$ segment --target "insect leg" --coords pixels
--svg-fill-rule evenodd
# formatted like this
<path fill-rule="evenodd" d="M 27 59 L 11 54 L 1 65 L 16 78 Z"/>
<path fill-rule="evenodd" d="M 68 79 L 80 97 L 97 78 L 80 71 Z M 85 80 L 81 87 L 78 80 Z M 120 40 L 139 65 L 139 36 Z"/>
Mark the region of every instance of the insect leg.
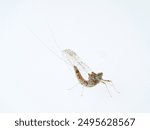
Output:
<path fill-rule="evenodd" d="M 110 96 L 111 97 L 112 97 L 107 85 L 104 81 L 101 82 L 104 84 L 105 84 L 107 90 Z"/>
<path fill-rule="evenodd" d="M 111 85 L 113 88 L 115 92 L 119 94 L 120 93 L 115 86 L 111 80 L 104 80 L 102 81 L 111 83 Z"/>

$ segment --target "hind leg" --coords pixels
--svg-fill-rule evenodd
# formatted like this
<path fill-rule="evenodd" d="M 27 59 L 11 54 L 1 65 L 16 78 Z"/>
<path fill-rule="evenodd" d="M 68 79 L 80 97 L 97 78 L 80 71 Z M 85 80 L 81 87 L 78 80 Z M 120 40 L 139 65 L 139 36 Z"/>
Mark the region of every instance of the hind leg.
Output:
<path fill-rule="evenodd" d="M 103 81 L 100 81 L 104 84 L 105 84 L 107 91 L 110 97 L 112 97 L 112 96 L 108 88 L 107 84 Z"/>
<path fill-rule="evenodd" d="M 116 92 L 119 93 L 120 93 L 115 86 L 111 80 L 101 80 L 106 83 L 106 82 L 111 83 L 111 85 Z"/>

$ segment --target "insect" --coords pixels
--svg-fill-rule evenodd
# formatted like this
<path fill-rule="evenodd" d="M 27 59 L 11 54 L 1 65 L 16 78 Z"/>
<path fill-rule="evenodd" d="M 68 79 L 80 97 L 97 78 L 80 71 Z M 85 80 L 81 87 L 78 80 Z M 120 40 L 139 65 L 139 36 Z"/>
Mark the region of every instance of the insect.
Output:
<path fill-rule="evenodd" d="M 73 67 L 76 77 L 81 85 L 84 87 L 88 87 L 89 88 L 94 87 L 98 84 L 101 83 L 105 84 L 105 85 L 110 96 L 111 96 L 111 95 L 108 88 L 107 87 L 107 83 L 112 83 L 112 81 L 110 80 L 105 80 L 102 78 L 103 74 L 102 72 L 98 73 L 93 72 L 87 65 L 83 62 L 82 61 L 76 53 L 70 49 L 66 49 L 62 51 L 63 56 L 67 59 L 65 60 L 61 57 L 59 56 L 42 41 L 35 33 L 30 30 L 29 31 L 38 39 L 39 39 L 40 42 L 51 52 L 60 59 L 62 60 Z M 84 79 L 80 71 L 80 70 L 84 70 L 88 75 L 88 79 Z M 58 45 L 54 37 L 53 35 L 53 37 L 54 41 L 57 46 L 58 46 Z M 113 84 L 112 84 L 114 89 L 119 93 L 116 88 L 115 88 Z M 59 48 L 60 50 L 60 47 Z"/>
<path fill-rule="evenodd" d="M 69 63 L 73 66 L 75 74 L 80 84 L 84 86 L 82 87 L 87 87 L 92 88 L 90 87 L 95 87 L 97 84 L 102 83 L 105 85 L 106 85 L 106 87 L 110 96 L 111 96 L 111 95 L 108 88 L 107 87 L 107 83 L 111 83 L 113 86 L 113 87 L 116 91 L 117 92 L 119 93 L 114 86 L 111 80 L 106 80 L 101 77 L 103 77 L 103 73 L 102 72 L 98 73 L 96 73 L 92 71 L 91 70 L 86 64 L 81 61 L 83 60 L 80 60 L 79 56 L 73 51 L 69 49 L 65 49 L 64 51 L 63 49 L 63 52 L 67 59 Z M 84 79 L 84 78 L 81 73 L 79 69 L 80 68 L 86 71 L 88 75 L 88 79 Z"/>
<path fill-rule="evenodd" d="M 102 72 L 98 73 L 96 73 L 92 71 L 91 70 L 86 64 L 81 61 L 79 57 L 75 52 L 70 49 L 66 49 L 64 50 L 63 51 L 63 52 L 65 55 L 70 64 L 73 66 L 76 76 L 81 85 L 88 87 L 93 87 L 97 85 L 98 83 L 103 82 L 101 83 L 112 82 L 109 80 L 103 80 L 102 78 L 103 74 Z M 88 80 L 85 80 L 81 74 L 80 70 L 79 72 L 79 67 L 80 68 L 86 71 L 87 74 L 88 72 Z"/>

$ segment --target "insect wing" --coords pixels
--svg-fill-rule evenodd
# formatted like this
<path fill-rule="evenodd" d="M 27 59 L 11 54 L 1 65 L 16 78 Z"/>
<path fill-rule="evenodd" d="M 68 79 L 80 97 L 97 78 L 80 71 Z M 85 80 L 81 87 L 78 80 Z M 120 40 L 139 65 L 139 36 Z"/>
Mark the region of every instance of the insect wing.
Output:
<path fill-rule="evenodd" d="M 73 51 L 69 49 L 66 49 L 62 51 L 63 56 L 64 56 L 68 63 L 72 66 L 77 66 L 82 72 L 82 70 L 86 72 L 87 73 L 91 73 L 92 72 L 90 68 L 83 62 L 82 61 L 77 54 Z"/>

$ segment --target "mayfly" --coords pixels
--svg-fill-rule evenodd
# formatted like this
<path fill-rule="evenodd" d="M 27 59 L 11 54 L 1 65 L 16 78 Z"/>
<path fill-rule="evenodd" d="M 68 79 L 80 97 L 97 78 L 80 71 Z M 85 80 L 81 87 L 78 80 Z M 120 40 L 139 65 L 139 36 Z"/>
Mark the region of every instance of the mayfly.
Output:
<path fill-rule="evenodd" d="M 82 61 L 76 53 L 70 49 L 66 49 L 62 51 L 61 51 L 63 55 L 67 60 L 67 61 L 63 59 L 63 58 L 58 55 L 43 42 L 35 33 L 30 30 L 29 31 L 38 39 L 39 39 L 40 42 L 51 52 L 60 59 L 67 63 L 68 64 L 69 64 L 73 67 L 76 77 L 81 85 L 84 87 L 88 87 L 89 88 L 94 87 L 98 84 L 101 83 L 105 84 L 105 85 L 110 96 L 111 96 L 111 95 L 108 88 L 107 87 L 107 83 L 112 83 L 112 81 L 110 80 L 106 80 L 102 78 L 103 74 L 102 72 L 98 73 L 96 73 L 92 71 L 91 70 L 87 65 L 83 62 Z M 80 71 L 81 69 L 85 71 L 88 75 L 88 79 L 86 81 L 85 77 L 84 79 Z M 60 50 L 60 48 L 57 43 L 54 37 L 53 35 L 53 37 L 54 41 L 57 46 Z M 119 93 L 114 86 L 113 84 L 114 89 Z"/>
<path fill-rule="evenodd" d="M 73 51 L 69 49 L 66 49 L 62 51 L 70 64 L 73 66 L 75 74 L 80 84 L 84 86 L 82 87 L 95 87 L 97 84 L 102 83 L 105 85 L 110 96 L 111 96 L 111 95 L 108 88 L 107 87 L 107 83 L 111 83 L 116 92 L 119 93 L 114 86 L 111 80 L 106 80 L 101 77 L 103 77 L 103 73 L 102 72 L 98 73 L 96 73 L 92 71 L 91 70 L 82 60 L 80 60 L 79 56 Z M 85 80 L 81 73 L 79 69 L 80 68 L 84 70 L 88 73 L 88 77 L 87 81 L 86 78 Z"/>
<path fill-rule="evenodd" d="M 90 73 L 91 70 L 89 68 L 86 64 L 82 62 L 77 54 L 73 51 L 69 49 L 64 50 L 62 51 L 66 56 L 68 60 L 72 65 L 74 69 L 76 76 L 80 84 L 86 87 L 93 87 L 97 85 L 97 84 L 101 82 L 104 83 L 111 82 L 113 81 L 107 80 L 105 80 L 102 78 L 103 74 L 102 72 L 98 73 L 92 72 Z M 79 67 L 80 67 L 87 72 L 88 72 L 88 80 L 85 80 L 81 74 L 80 70 L 79 72 Z"/>

